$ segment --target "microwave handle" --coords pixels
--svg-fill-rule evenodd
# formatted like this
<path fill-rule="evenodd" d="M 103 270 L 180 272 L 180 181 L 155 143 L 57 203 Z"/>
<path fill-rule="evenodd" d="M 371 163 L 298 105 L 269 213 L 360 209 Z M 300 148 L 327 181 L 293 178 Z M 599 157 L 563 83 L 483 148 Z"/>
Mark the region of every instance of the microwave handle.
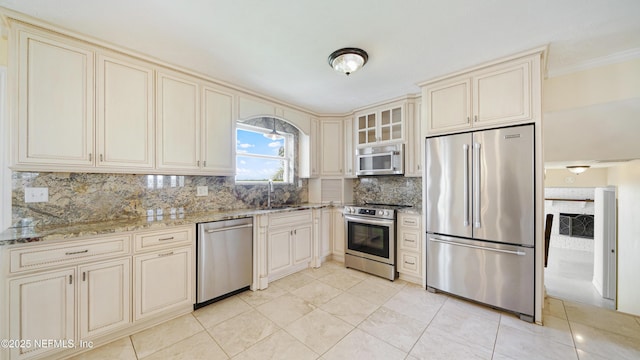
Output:
<path fill-rule="evenodd" d="M 398 155 L 400 154 L 396 151 L 392 152 L 378 153 L 372 154 L 368 154 L 358 155 L 357 158 L 362 158 L 378 156 L 383 156 L 387 155 L 391 156 Z"/>

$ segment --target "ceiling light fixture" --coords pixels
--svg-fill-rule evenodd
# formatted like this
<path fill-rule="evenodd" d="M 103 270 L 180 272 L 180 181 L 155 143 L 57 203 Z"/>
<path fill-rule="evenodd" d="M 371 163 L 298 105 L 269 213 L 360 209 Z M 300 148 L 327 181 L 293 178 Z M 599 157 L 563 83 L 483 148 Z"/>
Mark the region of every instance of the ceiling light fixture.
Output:
<path fill-rule="evenodd" d="M 264 134 L 264 137 L 268 138 L 275 141 L 281 139 L 283 136 L 279 134 L 276 130 L 276 120 L 274 117 L 273 122 L 273 129 L 270 133 Z"/>
<path fill-rule="evenodd" d="M 579 165 L 577 166 L 568 166 L 566 167 L 568 171 L 574 174 L 578 175 L 584 172 L 591 167 L 587 165 Z"/>
<path fill-rule="evenodd" d="M 364 50 L 357 48 L 342 48 L 331 53 L 328 58 L 329 65 L 335 70 L 346 74 L 347 75 L 363 67 L 368 62 L 368 54 Z"/>

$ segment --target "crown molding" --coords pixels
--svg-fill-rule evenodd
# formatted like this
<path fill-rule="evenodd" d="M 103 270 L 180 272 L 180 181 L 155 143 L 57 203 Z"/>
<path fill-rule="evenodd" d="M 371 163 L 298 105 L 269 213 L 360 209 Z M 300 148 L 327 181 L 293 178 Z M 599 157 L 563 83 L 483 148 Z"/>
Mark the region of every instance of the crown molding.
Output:
<path fill-rule="evenodd" d="M 610 54 L 602 57 L 596 58 L 575 64 L 555 69 L 548 69 L 548 75 L 549 78 L 571 74 L 576 72 L 583 71 L 607 65 L 615 64 L 640 58 L 640 47 Z"/>

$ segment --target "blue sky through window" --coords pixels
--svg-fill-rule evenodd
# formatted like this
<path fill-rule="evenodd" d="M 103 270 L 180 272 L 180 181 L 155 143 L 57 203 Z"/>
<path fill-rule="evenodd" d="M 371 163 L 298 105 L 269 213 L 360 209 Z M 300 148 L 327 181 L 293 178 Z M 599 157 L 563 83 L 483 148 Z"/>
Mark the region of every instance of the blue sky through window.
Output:
<path fill-rule="evenodd" d="M 237 147 L 236 180 L 241 181 L 265 181 L 273 178 L 283 166 L 283 161 L 277 158 L 282 158 L 279 154 L 280 148 L 284 146 L 284 139 L 272 140 L 267 138 L 260 132 L 256 132 L 238 128 L 237 131 Z M 250 156 L 251 155 L 258 155 L 258 157 Z"/>

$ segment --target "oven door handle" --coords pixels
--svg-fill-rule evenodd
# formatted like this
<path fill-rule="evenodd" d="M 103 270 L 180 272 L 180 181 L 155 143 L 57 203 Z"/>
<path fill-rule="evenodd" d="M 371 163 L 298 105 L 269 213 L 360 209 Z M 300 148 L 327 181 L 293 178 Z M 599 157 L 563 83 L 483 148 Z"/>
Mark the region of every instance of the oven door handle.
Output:
<path fill-rule="evenodd" d="M 385 226 L 389 226 L 394 224 L 394 220 L 378 220 L 366 218 L 349 216 L 350 215 L 344 215 L 345 220 L 359 223 L 376 225 Z"/>

